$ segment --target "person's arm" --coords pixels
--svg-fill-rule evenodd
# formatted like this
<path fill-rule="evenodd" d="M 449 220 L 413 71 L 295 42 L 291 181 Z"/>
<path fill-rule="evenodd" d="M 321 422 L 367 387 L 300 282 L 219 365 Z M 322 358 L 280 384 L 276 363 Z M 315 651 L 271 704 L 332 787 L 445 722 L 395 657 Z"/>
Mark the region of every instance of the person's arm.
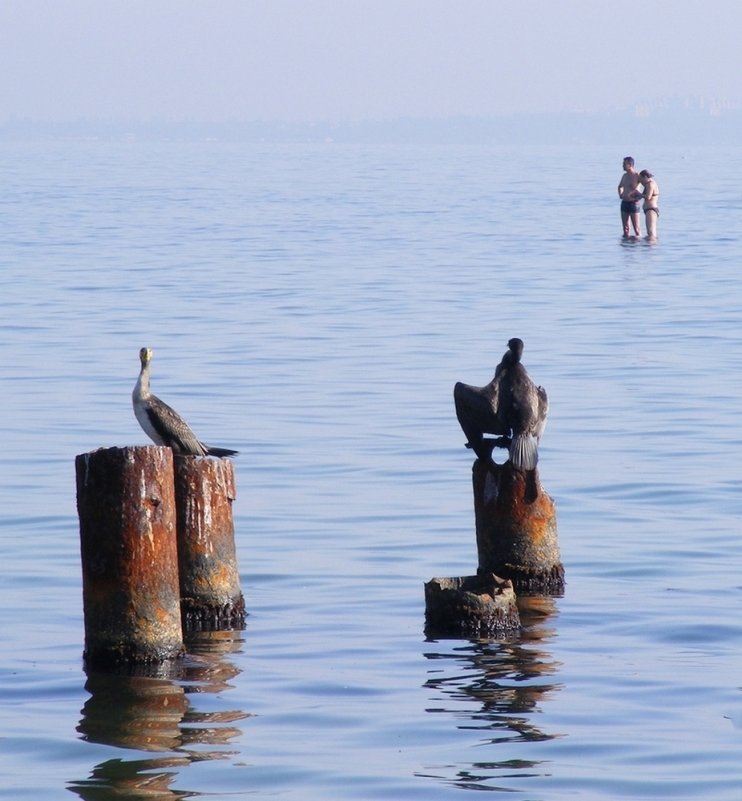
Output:
<path fill-rule="evenodd" d="M 637 201 L 644 197 L 644 185 L 641 180 L 637 175 L 637 179 L 630 191 L 625 194 L 624 199 L 631 201 Z"/>
<path fill-rule="evenodd" d="M 637 201 L 645 197 L 644 186 L 641 182 L 638 182 L 636 186 L 628 195 L 626 199 L 630 201 Z"/>

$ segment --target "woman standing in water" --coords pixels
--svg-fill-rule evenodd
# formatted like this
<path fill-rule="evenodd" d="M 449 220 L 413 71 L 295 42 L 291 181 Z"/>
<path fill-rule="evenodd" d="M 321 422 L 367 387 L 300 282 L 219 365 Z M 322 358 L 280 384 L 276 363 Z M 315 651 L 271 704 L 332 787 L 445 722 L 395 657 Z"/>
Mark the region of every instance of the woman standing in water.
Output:
<path fill-rule="evenodd" d="M 643 187 L 643 191 L 640 196 L 644 199 L 643 208 L 645 215 L 647 234 L 647 241 L 656 241 L 657 235 L 657 225 L 659 214 L 658 202 L 659 196 L 659 190 L 658 185 L 650 171 L 644 169 L 639 174 L 639 180 Z"/>

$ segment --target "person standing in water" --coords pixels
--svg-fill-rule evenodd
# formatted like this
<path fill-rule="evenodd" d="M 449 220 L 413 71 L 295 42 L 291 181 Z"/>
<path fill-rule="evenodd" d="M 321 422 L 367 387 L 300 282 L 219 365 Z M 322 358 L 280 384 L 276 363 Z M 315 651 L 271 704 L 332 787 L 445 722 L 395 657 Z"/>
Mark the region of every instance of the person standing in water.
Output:
<path fill-rule="evenodd" d="M 658 202 L 659 196 L 659 190 L 657 182 L 654 179 L 653 175 L 649 170 L 643 169 L 639 174 L 639 181 L 643 187 L 643 192 L 640 194 L 643 199 L 643 208 L 645 215 L 647 234 L 647 241 L 656 241 L 657 235 L 657 225 L 659 214 Z"/>
<path fill-rule="evenodd" d="M 624 239 L 629 237 L 629 222 L 633 225 L 635 235 L 640 237 L 640 203 L 636 196 L 637 187 L 640 182 L 639 175 L 635 170 L 633 157 L 628 156 L 623 159 L 623 168 L 624 172 L 617 187 L 619 197 L 621 201 L 621 214 Z"/>

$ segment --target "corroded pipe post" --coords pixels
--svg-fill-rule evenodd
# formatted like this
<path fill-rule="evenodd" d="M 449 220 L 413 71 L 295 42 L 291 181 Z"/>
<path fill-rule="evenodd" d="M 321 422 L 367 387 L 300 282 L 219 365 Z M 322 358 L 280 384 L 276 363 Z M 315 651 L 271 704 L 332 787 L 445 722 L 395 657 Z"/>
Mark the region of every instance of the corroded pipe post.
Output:
<path fill-rule="evenodd" d="M 232 502 L 236 496 L 233 465 L 228 459 L 205 457 L 175 456 L 175 494 L 177 513 L 178 549 L 181 601 L 181 612 L 186 630 L 206 628 L 216 629 L 244 627 L 245 605 L 240 586 L 235 547 Z"/>
<path fill-rule="evenodd" d="M 158 662 L 182 655 L 183 647 L 179 594 L 172 451 L 168 448 L 150 446 L 102 449 L 76 457 L 77 501 L 80 526 L 85 632 L 85 659 L 91 664 L 140 663 Z"/>
<path fill-rule="evenodd" d="M 473 466 L 473 483 L 477 546 L 480 572 L 493 573 L 512 580 L 516 593 L 531 592 L 558 595 L 564 591 L 564 569 L 560 559 L 555 504 L 540 484 L 537 470 L 523 471 L 513 468 L 509 461 L 502 465 L 487 464 L 477 459 Z"/>
<path fill-rule="evenodd" d="M 481 573 L 475 576 L 443 578 L 434 578 L 424 584 L 426 607 L 426 634 L 431 637 L 444 636 L 503 637 L 517 633 L 520 627 L 520 619 L 515 595 L 511 581 L 502 579 L 495 575 Z"/>

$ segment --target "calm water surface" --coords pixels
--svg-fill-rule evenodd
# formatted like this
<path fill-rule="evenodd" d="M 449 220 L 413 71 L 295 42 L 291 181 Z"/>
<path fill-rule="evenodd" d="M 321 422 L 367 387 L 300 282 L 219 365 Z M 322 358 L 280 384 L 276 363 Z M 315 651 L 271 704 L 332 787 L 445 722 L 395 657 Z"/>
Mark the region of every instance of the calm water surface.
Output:
<path fill-rule="evenodd" d="M 4 189 L 0 203 L 0 327 L 2 338 L 0 581 L 0 797 L 11 799 L 122 798 L 452 799 L 487 790 L 515 799 L 694 799 L 736 801 L 742 796 L 741 445 L 742 297 L 739 287 L 742 150 L 670 150 L 648 154 L 663 193 L 659 244 L 621 241 L 616 189 L 623 153 L 594 149 L 565 150 L 69 142 L 2 146 Z M 85 673 L 74 456 L 101 446 L 146 444 L 129 405 L 142 345 L 154 347 L 153 390 L 180 410 L 206 442 L 239 448 L 235 518 L 242 583 L 250 614 L 246 630 L 199 636 L 183 662 L 146 678 Z M 567 587 L 563 598 L 530 600 L 523 610 L 524 632 L 512 641 L 425 640 L 423 582 L 432 577 L 470 574 L 477 567 L 468 452 L 455 419 L 451 394 L 455 380 L 486 384 L 511 335 L 524 338 L 529 372 L 550 391 L 551 413 L 541 452 L 541 479 L 556 502 Z"/>

